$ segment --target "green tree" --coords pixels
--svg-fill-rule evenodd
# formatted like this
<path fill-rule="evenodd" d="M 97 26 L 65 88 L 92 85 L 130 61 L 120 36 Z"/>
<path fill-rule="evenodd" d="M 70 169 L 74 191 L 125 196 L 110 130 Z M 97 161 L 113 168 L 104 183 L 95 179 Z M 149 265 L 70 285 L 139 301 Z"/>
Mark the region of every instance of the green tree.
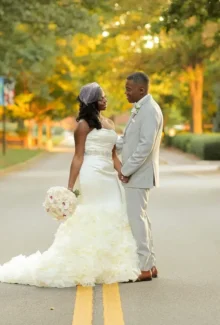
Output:
<path fill-rule="evenodd" d="M 197 2 L 190 0 L 183 1 L 179 0 L 172 0 L 168 8 L 161 15 L 160 27 L 162 31 L 165 30 L 169 37 L 169 42 L 165 46 L 164 44 L 162 52 L 167 59 L 166 65 L 175 68 L 179 71 L 185 71 L 189 85 L 192 108 L 192 117 L 193 131 L 196 133 L 202 133 L 202 117 L 204 85 L 204 76 L 206 69 L 207 63 L 218 50 L 219 52 L 219 30 L 218 22 L 219 2 L 215 0 L 204 0 Z"/>
<path fill-rule="evenodd" d="M 78 91 L 80 79 L 84 77 L 84 68 L 81 72 L 81 65 L 76 70 L 77 60 L 72 54 L 74 46 L 74 35 L 82 34 L 95 35 L 101 31 L 99 24 L 99 13 L 103 8 L 103 2 L 99 0 L 93 1 L 89 0 L 75 1 L 70 0 L 56 1 L 43 1 L 39 0 L 35 1 L 18 1 L 2 0 L 0 4 L 0 54 L 2 59 L 0 63 L 0 75 L 12 76 L 17 80 L 15 105 L 9 108 L 9 112 L 8 116 L 19 119 L 34 119 L 41 125 L 43 120 L 48 118 L 59 119 L 73 114 L 76 95 Z"/>
<path fill-rule="evenodd" d="M 11 74 L 15 76 L 19 75 L 21 68 L 20 62 L 29 67 L 35 62 L 40 62 L 50 55 L 54 49 L 54 45 L 57 37 L 67 38 L 71 39 L 73 35 L 79 32 L 90 34 L 95 34 L 99 28 L 99 17 L 95 10 L 100 10 L 101 0 L 93 1 L 93 8 L 90 0 L 79 1 L 65 0 L 61 1 L 43 0 L 30 1 L 22 0 L 16 1 L 6 0 L 2 0 L 0 4 L 0 54 L 1 58 L 0 67 L 0 74 L 6 75 Z"/>
<path fill-rule="evenodd" d="M 108 55 L 105 60 L 110 68 L 114 65 L 112 72 L 119 80 L 123 80 L 129 73 L 135 70 L 141 70 L 147 72 L 152 80 L 152 92 L 157 96 L 157 100 L 164 106 L 165 120 L 174 122 L 173 116 L 177 121 L 191 121 L 193 132 L 202 133 L 202 118 L 209 121 L 214 109 L 214 103 L 212 85 L 212 78 L 217 73 L 208 68 L 210 61 L 218 70 L 219 66 L 217 62 L 219 38 L 218 22 L 219 2 L 214 0 L 203 0 L 198 3 L 188 0 L 183 2 L 179 0 L 167 1 L 149 1 L 137 5 L 133 0 L 128 1 L 119 1 L 115 6 L 115 17 L 102 26 L 104 30 L 109 33 L 102 45 L 107 51 Z M 162 77 L 159 84 L 153 82 L 158 79 L 159 73 Z M 190 117 L 190 104 L 192 108 L 192 113 Z M 168 86 L 171 82 L 173 87 Z"/>

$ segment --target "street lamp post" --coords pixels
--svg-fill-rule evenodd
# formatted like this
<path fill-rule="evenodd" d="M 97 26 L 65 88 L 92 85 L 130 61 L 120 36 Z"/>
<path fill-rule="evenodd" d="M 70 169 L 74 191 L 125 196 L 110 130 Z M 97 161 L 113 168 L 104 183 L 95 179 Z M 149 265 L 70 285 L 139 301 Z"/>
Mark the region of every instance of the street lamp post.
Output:
<path fill-rule="evenodd" d="M 4 103 L 4 77 L 0 77 L 0 106 L 4 107 L 3 108 L 2 125 L 2 152 L 4 156 L 6 153 L 6 109 Z"/>
<path fill-rule="evenodd" d="M 3 109 L 3 125 L 2 140 L 2 153 L 4 157 L 6 154 L 6 108 L 4 104 Z"/>
<path fill-rule="evenodd" d="M 0 77 L 0 105 L 3 106 L 3 116 L 2 121 L 3 125 L 2 130 L 3 128 L 2 137 L 2 151 L 3 155 L 6 155 L 6 112 L 6 107 L 14 103 L 14 93 L 15 83 L 14 79 L 2 77 Z"/>

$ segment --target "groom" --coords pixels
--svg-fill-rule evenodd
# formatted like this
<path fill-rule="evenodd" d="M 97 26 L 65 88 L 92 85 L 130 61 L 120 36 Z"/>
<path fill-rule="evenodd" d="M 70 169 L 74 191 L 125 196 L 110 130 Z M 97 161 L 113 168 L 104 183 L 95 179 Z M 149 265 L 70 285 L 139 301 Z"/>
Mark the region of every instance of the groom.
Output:
<path fill-rule="evenodd" d="M 132 232 L 137 244 L 137 248 L 140 264 L 141 273 L 137 281 L 149 281 L 157 277 L 158 273 L 156 266 L 156 262 L 153 244 L 151 225 L 147 210 L 149 199 L 149 193 L 151 188 L 159 185 L 159 151 L 163 125 L 163 118 L 161 110 L 159 106 L 148 92 L 149 84 L 149 80 L 148 76 L 140 72 L 136 72 L 128 77 L 126 81 L 126 95 L 129 103 L 134 103 L 131 116 L 123 135 L 117 143 L 117 149 L 122 152 L 122 168 L 119 177 L 124 184 L 125 188 L 127 205 L 128 216 Z"/>

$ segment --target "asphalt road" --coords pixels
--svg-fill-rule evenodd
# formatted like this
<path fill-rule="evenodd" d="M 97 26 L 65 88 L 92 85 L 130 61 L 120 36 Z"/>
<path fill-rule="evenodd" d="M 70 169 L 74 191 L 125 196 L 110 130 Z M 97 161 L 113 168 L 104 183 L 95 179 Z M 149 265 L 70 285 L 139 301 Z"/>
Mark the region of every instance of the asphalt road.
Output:
<path fill-rule="evenodd" d="M 149 209 L 152 221 L 155 245 L 160 275 L 158 279 L 146 283 L 122 284 L 107 287 L 98 286 L 85 292 L 79 288 L 60 289 L 44 288 L 37 288 L 28 286 L 0 284 L 0 325 L 90 325 L 198 325 L 215 325 L 220 323 L 220 180 L 220 173 L 214 171 L 188 170 L 174 169 L 167 166 L 161 174 L 161 188 L 152 191 Z M 51 243 L 58 224 L 47 216 L 43 210 L 42 205 L 46 190 L 50 187 L 56 185 L 66 186 L 71 157 L 70 153 L 48 154 L 28 168 L 0 177 L 0 264 L 21 253 L 27 255 L 37 251 L 44 251 Z M 88 318 L 81 318 L 88 313 Z"/>

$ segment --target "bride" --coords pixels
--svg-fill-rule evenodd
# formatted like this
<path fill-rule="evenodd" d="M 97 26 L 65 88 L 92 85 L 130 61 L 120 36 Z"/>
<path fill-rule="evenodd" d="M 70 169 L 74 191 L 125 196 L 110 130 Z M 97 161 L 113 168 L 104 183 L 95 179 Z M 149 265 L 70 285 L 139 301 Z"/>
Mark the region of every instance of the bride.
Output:
<path fill-rule="evenodd" d="M 22 255 L 15 257 L 0 267 L 0 282 L 35 285 L 42 287 L 70 287 L 78 285 L 91 286 L 96 284 L 122 282 L 131 280 L 135 281 L 140 273 L 136 251 L 136 246 L 128 222 L 123 189 L 117 176 L 117 172 L 120 172 L 121 164 L 116 154 L 115 144 L 117 137 L 113 123 L 109 120 L 102 117 L 100 112 L 106 109 L 107 102 L 104 92 L 97 83 L 91 83 L 82 88 L 79 95 L 80 109 L 78 119 L 78 126 L 75 132 L 75 153 L 71 165 L 68 185 L 68 189 L 72 191 L 74 187 L 80 190 L 80 197 L 78 206 L 73 216 L 60 225 L 55 235 L 55 239 L 49 249 L 41 254 L 39 251 L 27 257 Z"/>

